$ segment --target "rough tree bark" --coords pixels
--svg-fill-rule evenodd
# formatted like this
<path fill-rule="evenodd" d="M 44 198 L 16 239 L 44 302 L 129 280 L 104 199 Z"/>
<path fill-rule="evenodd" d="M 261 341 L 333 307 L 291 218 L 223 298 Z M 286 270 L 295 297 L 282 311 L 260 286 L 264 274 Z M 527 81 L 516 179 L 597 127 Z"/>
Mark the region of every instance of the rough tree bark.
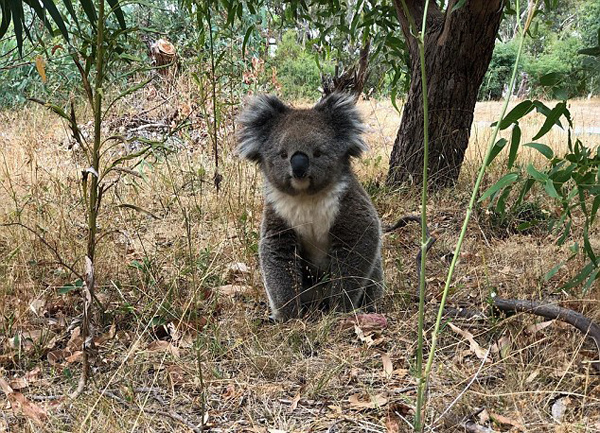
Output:
<path fill-rule="evenodd" d="M 502 16 L 504 0 L 469 0 L 459 9 L 451 11 L 457 0 L 451 0 L 444 13 L 433 0 L 427 14 L 427 26 L 425 38 L 425 51 L 426 74 L 428 81 L 429 125 L 430 149 L 429 153 L 430 187 L 441 188 L 454 185 L 459 176 L 470 134 L 477 94 L 491 59 L 496 36 Z M 421 184 L 423 160 L 423 111 L 420 66 L 417 40 L 410 32 L 409 23 L 400 0 L 393 0 L 408 48 L 411 67 L 411 83 L 400 126 L 390 158 L 390 168 L 388 174 L 388 184 L 395 185 L 407 182 Z M 424 0 L 406 0 L 406 4 L 419 29 L 423 14 Z"/>

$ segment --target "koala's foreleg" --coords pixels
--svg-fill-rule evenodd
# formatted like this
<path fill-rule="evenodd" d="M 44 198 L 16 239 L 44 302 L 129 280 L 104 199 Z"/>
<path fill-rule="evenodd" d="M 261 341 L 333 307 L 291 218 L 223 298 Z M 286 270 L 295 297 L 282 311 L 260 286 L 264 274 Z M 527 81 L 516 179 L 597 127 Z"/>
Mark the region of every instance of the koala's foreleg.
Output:
<path fill-rule="evenodd" d="M 302 266 L 297 255 L 297 237 L 293 230 L 286 227 L 278 221 L 263 220 L 262 235 L 259 250 L 260 263 L 265 287 L 269 301 L 272 318 L 276 320 L 285 320 L 299 316 L 301 311 L 302 303 L 301 299 L 303 288 Z"/>
<path fill-rule="evenodd" d="M 379 226 L 363 227 L 345 227 L 340 231 L 332 230 L 332 243 L 330 251 L 330 271 L 331 275 L 330 298 L 330 305 L 335 309 L 347 312 L 361 307 L 365 302 L 374 303 L 382 294 L 382 275 L 379 251 L 380 247 L 379 236 Z"/>

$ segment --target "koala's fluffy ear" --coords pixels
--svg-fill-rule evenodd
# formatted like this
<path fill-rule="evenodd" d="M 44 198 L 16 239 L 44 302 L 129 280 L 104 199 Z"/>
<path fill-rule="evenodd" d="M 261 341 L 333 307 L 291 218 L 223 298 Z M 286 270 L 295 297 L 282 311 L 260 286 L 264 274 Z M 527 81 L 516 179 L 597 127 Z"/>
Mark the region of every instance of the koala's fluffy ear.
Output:
<path fill-rule="evenodd" d="M 323 113 L 327 118 L 328 123 L 332 126 L 339 140 L 347 144 L 348 148 L 348 155 L 358 157 L 368 148 L 361 136 L 365 129 L 355 103 L 355 99 L 351 94 L 337 92 L 329 95 L 314 106 L 314 110 Z"/>
<path fill-rule="evenodd" d="M 280 101 L 277 97 L 268 95 L 262 95 L 253 98 L 236 119 L 240 128 L 238 134 L 238 144 L 237 151 L 240 156 L 259 163 L 261 159 L 261 148 L 269 136 L 273 128 L 283 115 L 291 109 Z"/>

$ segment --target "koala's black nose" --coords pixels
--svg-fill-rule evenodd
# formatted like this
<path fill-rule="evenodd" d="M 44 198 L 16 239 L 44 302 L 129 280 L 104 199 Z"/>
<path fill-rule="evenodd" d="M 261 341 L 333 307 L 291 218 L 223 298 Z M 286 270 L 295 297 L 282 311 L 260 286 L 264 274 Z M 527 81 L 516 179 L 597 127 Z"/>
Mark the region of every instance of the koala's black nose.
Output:
<path fill-rule="evenodd" d="M 291 165 L 294 178 L 304 178 L 307 174 L 309 166 L 309 159 L 307 155 L 301 152 L 296 152 L 291 158 Z"/>

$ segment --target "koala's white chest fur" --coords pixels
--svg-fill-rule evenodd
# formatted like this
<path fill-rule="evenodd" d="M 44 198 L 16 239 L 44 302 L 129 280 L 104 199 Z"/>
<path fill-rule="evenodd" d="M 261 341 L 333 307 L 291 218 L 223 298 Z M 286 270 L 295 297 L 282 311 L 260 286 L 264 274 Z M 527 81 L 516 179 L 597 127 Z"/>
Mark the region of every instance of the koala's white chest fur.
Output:
<path fill-rule="evenodd" d="M 329 262 L 328 253 L 331 241 L 329 233 L 339 212 L 340 199 L 347 186 L 347 182 L 341 182 L 334 187 L 314 195 L 300 195 L 294 196 L 283 193 L 267 183 L 265 191 L 266 199 L 273 207 L 276 213 L 288 223 L 295 231 L 299 237 L 302 245 L 312 263 L 321 268 L 325 268 Z"/>

